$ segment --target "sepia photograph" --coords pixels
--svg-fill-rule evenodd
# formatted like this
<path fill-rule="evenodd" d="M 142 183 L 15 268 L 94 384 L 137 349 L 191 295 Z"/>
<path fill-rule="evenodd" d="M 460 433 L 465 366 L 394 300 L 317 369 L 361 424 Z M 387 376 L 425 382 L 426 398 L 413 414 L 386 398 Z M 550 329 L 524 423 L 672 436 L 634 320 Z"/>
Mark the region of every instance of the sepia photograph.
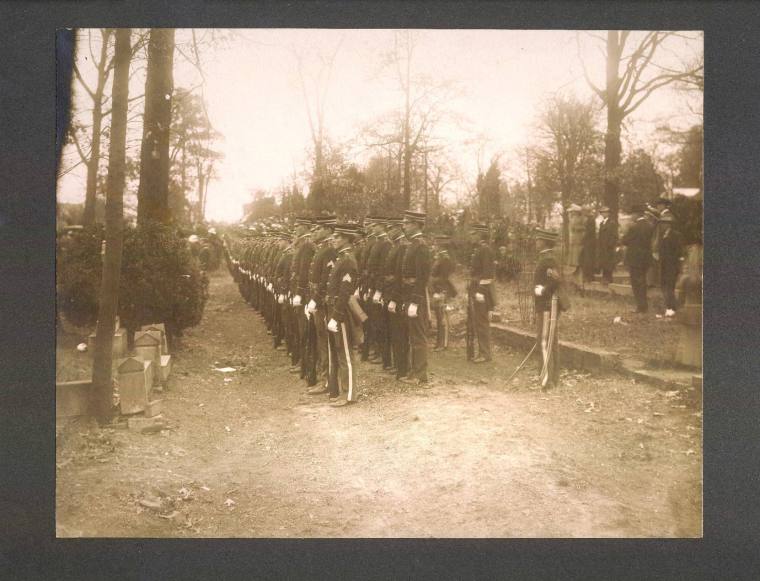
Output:
<path fill-rule="evenodd" d="M 703 146 L 704 32 L 697 30 L 552 30 L 280 28 L 61 28 L 56 31 L 57 135 L 55 282 L 55 537 L 65 538 L 703 538 Z"/>

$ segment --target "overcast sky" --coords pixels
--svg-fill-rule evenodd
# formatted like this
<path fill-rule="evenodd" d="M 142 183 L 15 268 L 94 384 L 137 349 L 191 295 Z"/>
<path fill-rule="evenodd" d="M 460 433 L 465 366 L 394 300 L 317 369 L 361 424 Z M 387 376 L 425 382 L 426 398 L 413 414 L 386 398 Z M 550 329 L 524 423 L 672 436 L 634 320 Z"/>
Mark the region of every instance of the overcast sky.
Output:
<path fill-rule="evenodd" d="M 237 31 L 221 46 L 206 49 L 202 56 L 206 81 L 203 88 L 212 125 L 225 137 L 216 147 L 226 156 L 218 169 L 218 178 L 210 183 L 206 213 L 209 220 L 238 220 L 254 189 L 276 189 L 296 171 L 300 176 L 308 166 L 307 148 L 311 139 L 294 50 L 306 55 L 306 72 L 319 72 L 318 55 L 327 56 L 338 47 L 325 108 L 325 125 L 330 138 L 338 142 L 357 137 L 360 128 L 385 112 L 401 107 L 404 102 L 395 77 L 381 66 L 381 57 L 393 45 L 393 30 L 263 29 Z M 559 91 L 586 98 L 592 95 L 583 77 L 574 31 L 415 30 L 416 45 L 412 71 L 454 83 L 459 94 L 446 105 L 460 121 L 439 126 L 437 133 L 461 168 L 465 182 L 453 184 L 450 197 L 474 181 L 478 163 L 478 147 L 470 139 L 481 134 L 481 163 L 485 165 L 494 153 L 503 152 L 507 176 L 521 177 L 519 164 L 510 162 L 520 148 L 533 140 L 537 113 L 550 94 Z M 683 128 L 698 121 L 682 94 L 666 89 L 652 95 L 628 122 L 629 138 L 635 144 L 651 147 L 655 125 L 665 122 Z M 85 171 L 82 165 L 59 180 L 59 200 L 71 202 L 84 200 Z M 603 86 L 604 61 L 593 40 L 583 33 L 582 54 L 593 81 Z M 175 87 L 197 86 L 201 80 L 197 70 L 180 55 L 175 55 Z M 674 38 L 664 56 L 672 63 L 689 58 L 702 44 Z M 79 49 L 77 59 L 85 76 L 92 75 L 92 64 L 87 62 L 89 51 Z M 130 94 L 142 93 L 145 76 L 135 74 Z M 75 92 L 75 104 L 81 109 L 87 106 L 80 89 Z M 189 31 L 178 30 L 177 42 L 187 41 Z M 75 160 L 70 150 L 64 159 Z M 134 128 L 138 142 L 140 126 Z"/>

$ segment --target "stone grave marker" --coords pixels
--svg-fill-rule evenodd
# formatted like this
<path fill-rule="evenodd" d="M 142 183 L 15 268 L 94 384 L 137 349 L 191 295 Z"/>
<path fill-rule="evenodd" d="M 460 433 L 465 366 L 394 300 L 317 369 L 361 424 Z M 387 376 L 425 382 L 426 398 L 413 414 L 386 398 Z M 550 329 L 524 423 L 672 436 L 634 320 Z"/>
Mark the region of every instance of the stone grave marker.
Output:
<path fill-rule="evenodd" d="M 150 361 L 153 366 L 153 385 L 158 385 L 161 380 L 160 366 L 161 362 L 160 345 L 160 339 L 155 332 L 146 331 L 137 333 L 135 338 L 134 345 L 136 356 L 144 361 Z"/>
<path fill-rule="evenodd" d="M 161 347 L 161 354 L 165 355 L 169 354 L 168 345 L 165 327 L 164 323 L 154 323 L 142 326 L 140 331 L 152 331 L 160 333 Z"/>
<path fill-rule="evenodd" d="M 152 362 L 134 358 L 126 358 L 118 367 L 119 389 L 121 414 L 130 414 L 143 412 L 148 404 L 148 395 L 153 383 Z"/>

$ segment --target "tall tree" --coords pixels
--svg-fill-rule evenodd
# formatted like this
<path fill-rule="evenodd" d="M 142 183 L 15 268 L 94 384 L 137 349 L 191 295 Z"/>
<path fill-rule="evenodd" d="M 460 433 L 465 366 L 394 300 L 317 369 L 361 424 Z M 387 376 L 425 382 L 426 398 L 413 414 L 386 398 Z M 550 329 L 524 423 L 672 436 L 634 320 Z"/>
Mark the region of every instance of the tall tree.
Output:
<path fill-rule="evenodd" d="M 297 63 L 297 69 L 311 136 L 314 154 L 309 199 L 309 205 L 311 209 L 317 212 L 327 208 L 324 202 L 325 191 L 325 168 L 326 143 L 325 110 L 332 72 L 334 62 L 342 43 L 342 39 L 337 44 L 332 52 L 326 56 L 320 53 L 315 55 L 319 61 L 316 74 L 309 75 L 304 57 L 301 53 L 293 50 Z M 310 91 L 307 87 L 306 76 L 310 77 L 313 93 L 310 97 Z"/>
<path fill-rule="evenodd" d="M 125 182 L 125 160 L 129 78 L 129 69 L 131 57 L 130 37 L 132 29 L 115 29 L 114 74 L 112 96 L 112 114 L 106 199 L 105 242 L 93 365 L 91 410 L 101 422 L 109 419 L 112 407 L 112 349 L 116 314 L 118 307 L 118 298 L 122 257 L 123 229 L 123 197 Z"/>
<path fill-rule="evenodd" d="M 606 61 L 606 81 L 604 90 L 591 80 L 581 54 L 579 34 L 577 38 L 578 52 L 586 81 L 605 106 L 607 113 L 607 128 L 605 138 L 605 203 L 610 209 L 611 216 L 617 220 L 620 193 L 619 172 L 622 157 L 621 130 L 624 120 L 641 106 L 652 93 L 665 86 L 680 82 L 689 82 L 702 77 L 703 63 L 699 58 L 680 70 L 656 61 L 664 51 L 663 46 L 667 39 L 679 37 L 679 33 L 658 31 L 645 32 L 631 50 L 625 51 L 631 38 L 631 31 L 611 30 L 606 33 L 606 39 L 593 35 L 602 42 Z"/>
<path fill-rule="evenodd" d="M 596 138 L 594 109 L 592 103 L 580 101 L 573 97 L 554 96 L 548 103 L 540 117 L 540 132 L 544 141 L 543 155 L 550 161 L 556 176 L 560 192 L 563 211 L 563 240 L 567 245 L 569 234 L 567 210 L 576 193 L 579 179 L 579 169 L 593 149 Z"/>
<path fill-rule="evenodd" d="M 138 223 L 153 221 L 168 223 L 171 218 L 169 207 L 169 179 L 170 157 L 169 153 L 173 84 L 173 61 L 175 29 L 153 28 L 150 33 L 145 91 L 145 108 L 140 163 L 140 180 L 138 190 Z"/>
<path fill-rule="evenodd" d="M 478 175 L 477 186 L 479 201 L 479 210 L 482 221 L 489 221 L 501 216 L 501 186 L 500 179 L 501 173 L 498 166 L 498 157 L 492 159 L 488 169 L 485 174 Z"/>
<path fill-rule="evenodd" d="M 95 221 L 96 191 L 99 165 L 101 157 L 101 148 L 102 126 L 104 115 L 104 91 L 114 65 L 114 59 L 109 54 L 109 45 L 113 35 L 113 28 L 99 29 L 100 41 L 100 48 L 97 59 L 92 48 L 93 29 L 82 33 L 87 35 L 88 39 L 89 53 L 97 72 L 93 88 L 85 80 L 76 63 L 74 63 L 74 75 L 92 102 L 90 147 L 89 155 L 85 153 L 76 130 L 72 132 L 72 140 L 76 146 L 82 160 L 86 164 L 87 170 L 85 200 L 84 211 L 82 221 L 84 225 L 92 225 Z"/>

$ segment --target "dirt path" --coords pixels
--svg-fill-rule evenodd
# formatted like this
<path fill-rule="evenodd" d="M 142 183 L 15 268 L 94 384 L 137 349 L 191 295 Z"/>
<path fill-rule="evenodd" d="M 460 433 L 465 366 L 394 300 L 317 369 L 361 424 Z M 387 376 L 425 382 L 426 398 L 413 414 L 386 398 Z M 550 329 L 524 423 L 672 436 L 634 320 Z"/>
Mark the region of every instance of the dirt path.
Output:
<path fill-rule="evenodd" d="M 460 348 L 444 355 L 430 354 L 434 383 L 427 389 L 404 387 L 363 363 L 358 374 L 365 395 L 357 406 L 330 408 L 324 396 L 307 396 L 301 380 L 287 372 L 289 361 L 283 351 L 274 351 L 261 319 L 241 298 L 226 272 L 212 277 L 210 299 L 202 324 L 188 333 L 176 358 L 170 389 L 164 396 L 163 413 L 171 428 L 153 436 L 122 429 L 98 430 L 78 422 L 60 426 L 57 455 L 57 531 L 59 536 L 162 537 L 582 537 L 701 536 L 701 400 L 696 393 L 665 392 L 616 377 L 566 376 L 562 386 L 546 394 L 530 389 L 536 369 L 527 368 L 509 387 L 503 383 L 519 360 L 519 354 L 498 350 L 495 363 L 483 367 L 468 365 Z M 227 364 L 238 370 L 226 375 L 212 369 Z"/>

